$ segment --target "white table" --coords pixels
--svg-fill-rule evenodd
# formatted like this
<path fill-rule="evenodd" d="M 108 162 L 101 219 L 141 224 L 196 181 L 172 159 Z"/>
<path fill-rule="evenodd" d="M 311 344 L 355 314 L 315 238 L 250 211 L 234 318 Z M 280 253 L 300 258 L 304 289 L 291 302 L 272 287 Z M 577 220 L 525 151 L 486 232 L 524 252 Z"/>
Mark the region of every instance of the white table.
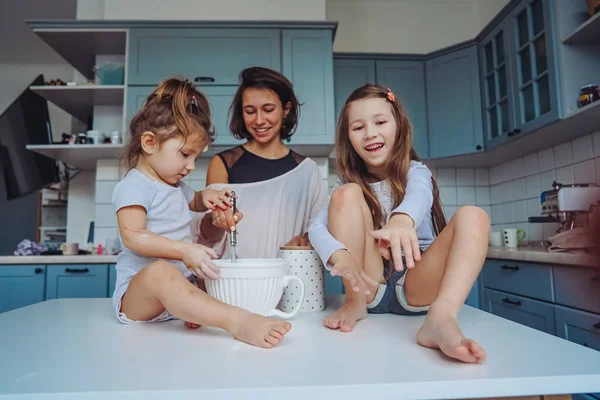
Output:
<path fill-rule="evenodd" d="M 346 334 L 324 328 L 321 321 L 328 312 L 301 315 L 293 321 L 293 328 L 279 347 L 270 350 L 256 348 L 234 340 L 224 331 L 203 327 L 198 330 L 188 330 L 181 321 L 139 325 L 123 325 L 117 322 L 109 299 L 63 299 L 44 302 L 0 315 L 0 399 L 195 399 L 258 399 L 263 400 L 328 399 L 360 400 L 371 399 L 439 399 L 600 392 L 600 353 L 466 306 L 461 311 L 459 318 L 465 334 L 477 340 L 488 350 L 488 360 L 482 365 L 469 365 L 449 360 L 438 351 L 417 346 L 415 335 L 424 318 L 389 315 L 371 315 L 359 324 L 353 333 Z"/>

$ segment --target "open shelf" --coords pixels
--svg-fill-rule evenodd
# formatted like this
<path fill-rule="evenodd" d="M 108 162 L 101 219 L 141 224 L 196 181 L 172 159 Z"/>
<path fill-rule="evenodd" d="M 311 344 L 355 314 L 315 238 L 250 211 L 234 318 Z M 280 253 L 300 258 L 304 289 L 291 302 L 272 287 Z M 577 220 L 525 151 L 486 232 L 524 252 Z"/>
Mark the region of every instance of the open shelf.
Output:
<path fill-rule="evenodd" d="M 63 162 L 70 166 L 78 168 L 82 170 L 96 170 L 97 159 L 110 159 L 119 158 L 123 145 L 105 144 L 96 145 L 92 144 L 56 144 L 54 145 L 27 145 L 26 148 L 32 151 Z"/>
<path fill-rule="evenodd" d="M 95 75 L 93 68 L 96 63 L 96 55 L 125 55 L 127 29 L 109 29 L 105 28 L 97 29 L 71 28 L 33 28 L 34 32 L 51 47 L 62 57 L 88 79 L 93 80 Z"/>
<path fill-rule="evenodd" d="M 600 44 L 600 11 L 583 23 L 578 27 L 568 36 L 561 42 L 564 44 Z"/>
<path fill-rule="evenodd" d="M 80 86 L 31 86 L 30 89 L 48 100 L 79 120 L 85 123 L 87 118 L 93 114 L 93 107 L 96 105 L 123 105 L 124 99 L 124 85 L 82 85 Z"/>

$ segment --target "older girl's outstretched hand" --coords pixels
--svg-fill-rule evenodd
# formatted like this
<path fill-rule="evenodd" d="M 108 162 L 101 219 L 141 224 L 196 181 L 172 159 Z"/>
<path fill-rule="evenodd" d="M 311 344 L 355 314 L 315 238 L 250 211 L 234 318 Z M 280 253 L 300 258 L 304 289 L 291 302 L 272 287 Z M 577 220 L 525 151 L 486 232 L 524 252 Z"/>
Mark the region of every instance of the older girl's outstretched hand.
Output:
<path fill-rule="evenodd" d="M 366 274 L 356 263 L 355 261 L 348 251 L 344 250 L 338 250 L 331 256 L 330 261 L 333 265 L 331 272 L 331 276 L 340 276 L 348 281 L 352 287 L 354 292 L 362 292 L 367 295 L 371 293 L 368 285 L 376 287 L 380 284 Z"/>
<path fill-rule="evenodd" d="M 378 230 L 368 232 L 372 237 L 378 240 L 378 245 L 381 255 L 388 260 L 390 259 L 390 249 L 395 269 L 399 272 L 403 270 L 402 253 L 403 251 L 407 269 L 415 267 L 415 262 L 421 259 L 419 244 L 412 218 L 405 214 L 398 213 L 393 215 L 385 226 Z"/>

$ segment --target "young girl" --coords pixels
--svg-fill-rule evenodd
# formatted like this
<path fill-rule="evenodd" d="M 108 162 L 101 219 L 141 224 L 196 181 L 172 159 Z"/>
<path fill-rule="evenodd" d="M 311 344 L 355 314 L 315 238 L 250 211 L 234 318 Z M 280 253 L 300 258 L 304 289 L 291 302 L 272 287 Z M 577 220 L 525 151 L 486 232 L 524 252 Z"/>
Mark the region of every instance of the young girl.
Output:
<path fill-rule="evenodd" d="M 487 354 L 480 345 L 464 336 L 458 326 L 457 315 L 482 267 L 486 256 L 489 233 L 489 219 L 482 209 L 470 206 L 460 207 L 446 226 L 436 184 L 428 168 L 420 162 L 412 146 L 412 133 L 409 121 L 402 106 L 390 90 L 376 85 L 365 85 L 355 90 L 346 101 L 338 122 L 336 136 L 336 160 L 339 177 L 328 206 L 322 210 L 310 230 L 310 240 L 331 274 L 341 276 L 346 292 L 345 305 L 323 321 L 328 328 L 350 332 L 358 321 L 367 317 L 367 313 L 428 314 L 417 335 L 418 344 L 439 349 L 448 356 L 468 363 L 483 362 Z"/>
<path fill-rule="evenodd" d="M 308 227 L 327 202 L 327 186 L 315 162 L 291 150 L 284 142 L 292 137 L 296 129 L 300 107 L 291 82 L 279 72 L 263 67 L 250 67 L 240 72 L 240 84 L 230 108 L 231 114 L 230 130 L 237 139 L 246 141 L 242 144 L 218 154 L 211 160 L 207 173 L 207 185 L 212 188 L 222 189 L 226 185 L 236 191 L 238 209 L 246 211 L 242 221 L 241 211 L 234 216 L 231 209 L 217 209 L 202 216 L 193 224 L 197 242 L 214 247 L 219 255 L 229 257 L 229 242 L 224 235 L 239 223 L 236 251 L 239 258 L 276 258 L 281 245 L 308 245 Z"/>
<path fill-rule="evenodd" d="M 125 247 L 116 260 L 117 278 L 113 301 L 118 319 L 125 324 L 140 321 L 153 322 L 166 321 L 175 317 L 185 320 L 190 327 L 197 327 L 201 324 L 225 329 L 237 339 L 253 345 L 268 348 L 278 344 L 291 327 L 289 323 L 260 316 L 218 301 L 199 288 L 203 282 L 195 279 L 216 279 L 220 271 L 210 258 L 216 258 L 215 252 L 204 246 L 192 243 L 190 211 L 201 212 L 211 209 L 228 209 L 231 205 L 227 198 L 232 194 L 227 190 L 216 191 L 208 189 L 195 193 L 181 180 L 195 169 L 195 160 L 207 146 L 210 140 L 211 125 L 208 100 L 187 81 L 168 79 L 149 95 L 143 107 L 133 118 L 130 125 L 131 136 L 124 157 L 130 171 L 116 186 L 113 195 L 120 233 Z"/>

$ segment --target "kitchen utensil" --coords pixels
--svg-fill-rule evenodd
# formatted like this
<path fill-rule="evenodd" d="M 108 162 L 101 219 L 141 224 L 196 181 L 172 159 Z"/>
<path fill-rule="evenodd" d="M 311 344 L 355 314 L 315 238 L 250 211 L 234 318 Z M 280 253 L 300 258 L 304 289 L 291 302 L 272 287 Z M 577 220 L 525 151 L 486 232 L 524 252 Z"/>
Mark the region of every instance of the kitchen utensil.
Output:
<path fill-rule="evenodd" d="M 273 316 L 288 319 L 294 317 L 300 310 L 304 297 L 305 290 L 304 283 L 299 277 L 287 275 L 288 264 L 287 260 L 279 259 L 247 259 L 241 258 L 234 263 L 226 260 L 214 260 L 215 264 L 219 267 L 221 272 L 219 278 L 215 280 L 205 280 L 206 288 L 208 294 L 224 303 L 236 306 L 264 316 Z M 276 308 L 282 296 L 283 291 L 292 281 L 296 283 L 292 286 L 299 294 L 299 304 L 290 312 L 284 312 Z"/>
<path fill-rule="evenodd" d="M 236 246 L 237 244 L 237 229 L 236 231 L 230 232 L 230 246 L 232 250 L 231 251 L 231 262 L 236 264 L 237 260 Z M 233 214 L 234 216 L 237 211 L 237 201 L 236 197 L 235 192 L 232 191 L 232 195 L 231 198 Z"/>

